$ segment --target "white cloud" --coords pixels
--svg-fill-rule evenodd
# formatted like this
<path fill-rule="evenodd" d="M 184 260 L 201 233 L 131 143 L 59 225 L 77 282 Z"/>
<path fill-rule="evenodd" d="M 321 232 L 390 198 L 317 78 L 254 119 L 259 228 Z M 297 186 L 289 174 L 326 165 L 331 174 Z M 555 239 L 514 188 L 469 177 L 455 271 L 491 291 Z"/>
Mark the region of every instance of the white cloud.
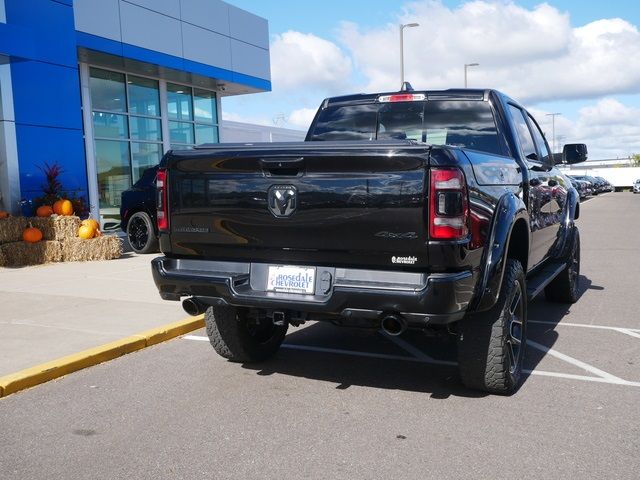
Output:
<path fill-rule="evenodd" d="M 293 31 L 288 31 L 280 35 L 276 35 L 270 46 L 271 58 L 272 81 L 274 90 L 281 91 L 287 89 L 310 89 L 319 88 L 326 91 L 338 91 L 348 85 L 349 78 L 352 72 L 352 61 L 336 44 L 309 33 L 309 34 Z"/>
<path fill-rule="evenodd" d="M 288 120 L 289 126 L 293 128 L 297 127 L 305 129 L 308 129 L 316 113 L 317 109 L 305 108 L 294 110 L 290 113 Z"/>
<path fill-rule="evenodd" d="M 472 1 L 452 10 L 436 0 L 408 3 L 396 23 L 363 32 L 353 23 L 342 24 L 341 38 L 367 79 L 366 91 L 395 90 L 399 84 L 399 56 L 398 23 L 419 22 L 420 27 L 405 29 L 405 77 L 417 88 L 449 88 L 463 86 L 463 64 L 476 62 L 481 64 L 469 71 L 470 86 L 498 88 L 520 100 L 532 102 L 546 100 L 595 97 L 615 93 L 640 92 L 640 62 L 629 61 L 640 57 L 640 34 L 637 28 L 622 19 L 599 20 L 578 28 L 571 28 L 569 15 L 547 4 L 542 4 L 530 10 L 510 2 Z"/>
<path fill-rule="evenodd" d="M 593 160 L 617 158 L 625 158 L 632 153 L 640 151 L 640 108 L 630 107 L 613 98 L 607 97 L 579 110 L 579 116 L 575 122 L 562 116 L 557 116 L 555 126 L 558 151 L 564 143 L 586 143 L 589 149 L 589 158 Z M 552 129 L 551 120 L 544 116 L 546 112 L 533 108 L 529 109 L 538 121 L 545 134 L 550 145 L 552 141 Z"/>

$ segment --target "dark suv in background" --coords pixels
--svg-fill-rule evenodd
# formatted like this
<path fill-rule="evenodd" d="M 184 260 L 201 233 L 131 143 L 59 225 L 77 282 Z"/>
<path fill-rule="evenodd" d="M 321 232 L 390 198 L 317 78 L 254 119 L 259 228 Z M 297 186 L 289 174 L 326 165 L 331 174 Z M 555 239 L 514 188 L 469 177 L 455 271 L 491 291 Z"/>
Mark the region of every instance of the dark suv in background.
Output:
<path fill-rule="evenodd" d="M 132 249 L 139 254 L 158 252 L 158 242 L 156 220 L 156 178 L 158 165 L 145 170 L 139 180 L 129 189 L 123 192 L 121 196 L 121 228 L 126 234 Z"/>

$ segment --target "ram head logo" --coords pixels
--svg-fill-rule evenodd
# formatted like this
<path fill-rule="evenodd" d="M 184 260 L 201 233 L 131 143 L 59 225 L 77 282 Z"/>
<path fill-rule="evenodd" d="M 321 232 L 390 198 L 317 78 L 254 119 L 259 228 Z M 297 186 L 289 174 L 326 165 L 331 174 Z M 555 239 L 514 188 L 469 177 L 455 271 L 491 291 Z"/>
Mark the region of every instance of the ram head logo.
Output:
<path fill-rule="evenodd" d="M 297 190 L 295 186 L 291 185 L 272 185 L 268 191 L 268 207 L 272 214 L 277 217 L 287 217 L 292 215 L 295 211 L 297 207 Z"/>

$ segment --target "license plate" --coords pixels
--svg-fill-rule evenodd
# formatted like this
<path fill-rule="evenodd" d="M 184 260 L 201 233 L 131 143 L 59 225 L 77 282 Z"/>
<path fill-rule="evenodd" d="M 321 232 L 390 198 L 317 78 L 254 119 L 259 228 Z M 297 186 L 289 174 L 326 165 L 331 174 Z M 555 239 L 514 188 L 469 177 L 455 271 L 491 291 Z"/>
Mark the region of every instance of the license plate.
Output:
<path fill-rule="evenodd" d="M 304 294 L 314 294 L 315 268 L 307 267 L 285 266 L 269 266 L 267 282 L 267 291 Z"/>

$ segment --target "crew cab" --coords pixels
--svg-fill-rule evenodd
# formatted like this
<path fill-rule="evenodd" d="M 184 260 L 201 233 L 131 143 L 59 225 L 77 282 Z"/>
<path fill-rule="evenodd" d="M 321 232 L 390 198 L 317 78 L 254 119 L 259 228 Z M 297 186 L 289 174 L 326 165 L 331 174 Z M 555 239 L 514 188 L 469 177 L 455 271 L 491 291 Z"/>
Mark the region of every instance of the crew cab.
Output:
<path fill-rule="evenodd" d="M 205 312 L 206 329 L 215 352 L 234 362 L 256 362 L 275 355 L 289 327 L 310 320 L 381 329 L 389 335 L 400 335 L 407 329 L 423 329 L 457 336 L 460 378 L 467 387 L 500 394 L 512 394 L 520 385 L 527 330 L 527 302 L 543 291 L 550 301 L 575 302 L 579 295 L 580 239 L 576 223 L 580 208 L 577 192 L 554 165 L 554 159 L 538 123 L 518 102 L 495 90 L 462 89 L 439 91 L 404 91 L 328 98 L 322 102 L 304 142 L 204 145 L 190 151 L 169 151 L 163 158 L 157 174 L 159 246 L 164 255 L 152 261 L 153 277 L 163 299 L 183 302 L 184 309 L 195 315 Z M 587 159 L 585 144 L 564 145 L 562 161 L 573 164 Z"/>

